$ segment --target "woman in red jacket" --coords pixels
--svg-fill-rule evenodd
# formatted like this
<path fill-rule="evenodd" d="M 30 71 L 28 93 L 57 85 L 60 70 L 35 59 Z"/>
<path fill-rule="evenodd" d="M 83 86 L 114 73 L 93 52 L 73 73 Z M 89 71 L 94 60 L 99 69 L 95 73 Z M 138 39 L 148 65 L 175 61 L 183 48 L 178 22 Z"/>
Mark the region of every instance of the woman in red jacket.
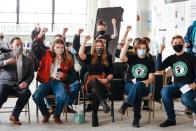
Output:
<path fill-rule="evenodd" d="M 52 91 L 56 99 L 56 108 L 54 114 L 54 119 L 55 123 L 62 123 L 61 118 L 60 120 L 60 115 L 62 111 L 66 101 L 66 99 L 68 96 L 68 90 L 66 90 L 66 84 L 69 79 L 71 79 L 71 73 L 73 66 L 73 62 L 71 58 L 67 52 L 64 45 L 64 40 L 63 40 L 59 38 L 55 38 L 53 42 L 52 48 L 45 51 L 45 52 L 41 59 L 40 64 L 37 75 L 37 80 L 41 83 L 36 90 L 33 96 L 33 99 L 39 108 L 43 116 L 43 120 L 41 121 L 46 124 L 49 120 L 50 115 L 48 111 L 47 107 L 44 101 L 45 96 L 46 96 Z"/>

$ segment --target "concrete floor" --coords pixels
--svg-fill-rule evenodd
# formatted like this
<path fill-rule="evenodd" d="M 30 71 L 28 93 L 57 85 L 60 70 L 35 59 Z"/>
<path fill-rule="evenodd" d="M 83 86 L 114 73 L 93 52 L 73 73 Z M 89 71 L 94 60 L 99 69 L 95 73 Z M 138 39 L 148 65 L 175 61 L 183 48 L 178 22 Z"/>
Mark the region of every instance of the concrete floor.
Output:
<path fill-rule="evenodd" d="M 185 130 L 190 131 L 194 130 L 195 131 L 196 129 L 193 125 L 193 119 L 191 119 L 185 116 L 177 116 L 177 126 L 175 126 L 167 128 L 161 128 L 160 129 L 159 124 L 166 120 L 166 115 L 164 109 L 160 109 L 160 105 L 156 104 L 155 114 L 155 118 L 151 119 L 151 123 L 147 125 L 148 112 L 144 111 L 142 111 L 141 128 L 133 128 L 131 125 L 133 118 L 133 114 L 131 110 L 129 110 L 129 116 L 123 116 L 123 120 L 121 120 L 121 116 L 117 111 L 120 106 L 122 102 L 115 102 L 115 122 L 113 123 L 109 114 L 104 114 L 101 110 L 99 113 L 99 120 L 100 126 L 95 128 L 91 127 L 91 113 L 87 113 L 86 119 L 86 123 L 84 124 L 77 124 L 73 122 L 72 117 L 73 119 L 73 114 L 68 114 L 68 122 L 62 121 L 64 123 L 60 125 L 58 125 L 53 122 L 52 117 L 49 124 L 43 124 L 40 122 L 38 123 L 36 120 L 35 105 L 31 97 L 30 101 L 31 117 L 31 123 L 28 123 L 28 117 L 24 115 L 24 113 L 21 114 L 20 119 L 22 120 L 23 124 L 22 126 L 17 126 L 10 123 L 9 119 L 10 113 L 6 113 L 0 114 L 0 131 L 6 131 L 10 130 L 19 131 L 54 131 L 52 130 L 59 131 L 63 130 L 66 131 L 76 131 L 80 130 L 91 131 L 98 131 L 102 130 L 107 131 L 122 131 L 135 130 L 139 131 L 141 130 L 150 131 L 155 130 L 153 131 L 165 130 L 163 131 L 169 130 L 176 131 Z M 16 100 L 14 99 L 8 99 L 8 101 L 3 105 L 6 106 L 14 105 Z M 178 103 L 174 106 L 178 109 L 184 109 L 184 107 L 180 104 Z M 33 82 L 30 88 L 33 93 L 34 91 L 35 87 Z M 62 114 L 61 118 L 64 120 L 65 117 Z M 40 120 L 41 120 L 41 114 L 40 116 Z"/>

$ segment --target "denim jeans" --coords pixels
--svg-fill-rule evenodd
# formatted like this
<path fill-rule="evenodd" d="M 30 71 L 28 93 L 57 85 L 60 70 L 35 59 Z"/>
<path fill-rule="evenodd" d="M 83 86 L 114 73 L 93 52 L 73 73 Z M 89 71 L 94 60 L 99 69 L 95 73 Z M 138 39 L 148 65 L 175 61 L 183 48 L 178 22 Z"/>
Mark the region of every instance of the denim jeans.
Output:
<path fill-rule="evenodd" d="M 195 113 L 196 113 L 196 100 L 195 102 L 196 94 L 196 90 L 191 90 L 187 92 L 184 94 L 183 95 L 180 91 L 180 88 L 185 84 L 179 83 L 175 83 L 177 84 L 169 85 L 167 86 L 162 89 L 161 93 L 162 99 L 167 115 L 168 119 L 172 121 L 176 121 L 176 117 L 175 113 L 174 108 L 173 98 L 179 98 L 181 97 L 182 104 L 184 105 L 190 110 Z"/>
<path fill-rule="evenodd" d="M 67 100 L 66 98 L 65 103 L 67 105 L 72 105 L 74 101 L 78 95 L 81 85 L 79 81 L 75 81 L 75 82 L 69 85 L 70 87 L 69 93 L 67 97 L 66 96 Z M 49 107 L 52 105 L 56 105 L 54 99 L 46 99 Z"/>
<path fill-rule="evenodd" d="M 44 98 L 52 91 L 55 97 L 56 101 L 56 108 L 54 114 L 55 116 L 60 117 L 60 115 L 62 111 L 65 104 L 66 100 L 68 96 L 68 92 L 65 90 L 65 86 L 61 81 L 55 80 L 51 80 L 47 83 L 43 83 L 39 85 L 39 86 L 36 90 L 33 96 L 33 99 L 36 104 L 39 108 L 43 116 L 48 116 L 49 114 L 47 106 L 45 103 Z"/>
<path fill-rule="evenodd" d="M 149 88 L 147 88 L 143 82 L 136 82 L 135 84 L 128 82 L 125 85 L 125 93 L 127 96 L 127 100 L 126 98 L 125 103 L 131 104 L 133 106 L 134 110 L 134 120 L 140 120 L 141 116 L 141 112 L 140 114 L 141 108 L 142 98 L 143 96 L 147 96 L 149 92 Z"/>

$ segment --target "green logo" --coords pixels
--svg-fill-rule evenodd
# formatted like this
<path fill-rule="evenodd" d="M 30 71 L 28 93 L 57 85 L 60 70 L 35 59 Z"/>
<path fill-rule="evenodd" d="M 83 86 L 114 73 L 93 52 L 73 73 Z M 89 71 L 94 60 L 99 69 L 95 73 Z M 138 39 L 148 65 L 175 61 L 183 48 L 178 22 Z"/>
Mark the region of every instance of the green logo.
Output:
<path fill-rule="evenodd" d="M 186 76 L 187 72 L 188 72 L 188 68 L 186 64 L 184 62 L 180 61 L 179 61 L 175 63 L 174 63 L 172 68 L 173 72 L 176 77 Z"/>
<path fill-rule="evenodd" d="M 148 70 L 146 66 L 142 64 L 137 64 L 133 66 L 132 69 L 132 73 L 135 79 L 136 78 L 145 78 L 147 74 Z"/>

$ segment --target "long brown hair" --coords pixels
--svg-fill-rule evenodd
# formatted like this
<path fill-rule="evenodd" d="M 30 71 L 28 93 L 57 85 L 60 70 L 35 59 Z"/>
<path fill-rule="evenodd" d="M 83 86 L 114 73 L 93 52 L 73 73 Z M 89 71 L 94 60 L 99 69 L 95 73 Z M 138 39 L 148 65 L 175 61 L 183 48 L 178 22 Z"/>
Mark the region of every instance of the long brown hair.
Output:
<path fill-rule="evenodd" d="M 97 64 L 98 62 L 98 56 L 95 49 L 96 49 L 96 44 L 98 43 L 102 43 L 103 45 L 103 54 L 101 56 L 101 63 L 106 66 L 108 66 L 109 65 L 107 59 L 107 54 L 105 44 L 104 46 L 105 42 L 103 40 L 99 39 L 95 40 L 91 48 L 91 53 L 92 57 L 91 64 Z"/>
<path fill-rule="evenodd" d="M 68 60 L 71 60 L 71 56 L 69 55 L 67 50 L 66 49 L 64 44 L 64 40 L 60 38 L 56 38 L 53 40 L 52 49 L 51 47 L 51 52 L 50 52 L 53 59 L 55 59 L 56 55 L 56 53 L 54 51 L 54 46 L 57 44 L 62 44 L 64 47 L 64 51 L 61 56 L 64 63 L 65 62 Z"/>

